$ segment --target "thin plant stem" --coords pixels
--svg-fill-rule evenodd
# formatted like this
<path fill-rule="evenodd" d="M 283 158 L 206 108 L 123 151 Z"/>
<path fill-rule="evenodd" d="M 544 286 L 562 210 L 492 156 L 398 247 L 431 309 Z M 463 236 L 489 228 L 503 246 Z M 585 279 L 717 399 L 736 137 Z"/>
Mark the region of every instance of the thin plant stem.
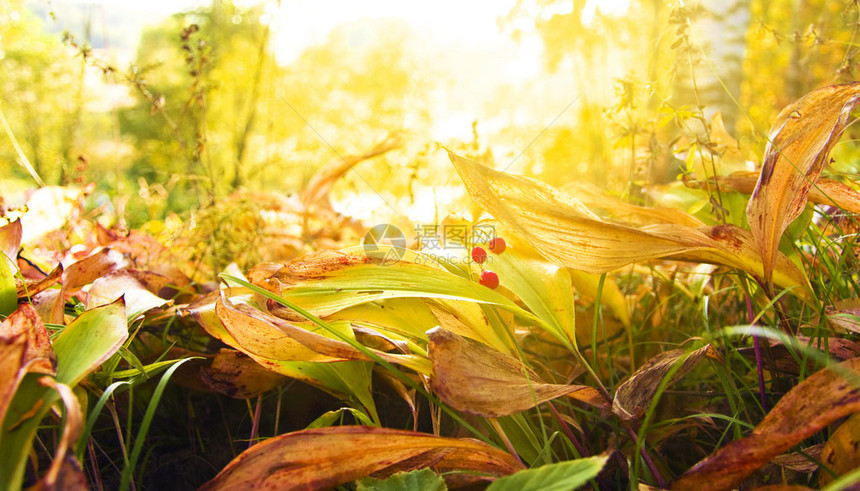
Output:
<path fill-rule="evenodd" d="M 659 488 L 663 489 L 667 489 L 667 483 L 658 470 L 655 463 L 652 459 L 643 445 L 640 448 L 640 453 L 643 460 L 657 483 Z M 633 441 L 634 445 L 638 446 L 638 438 L 636 433 L 627 421 L 622 421 L 622 424 L 625 430 Z"/>
<path fill-rule="evenodd" d="M 249 442 L 249 448 L 253 446 L 256 442 L 258 436 L 259 428 L 259 424 L 261 416 L 262 400 L 262 394 L 257 396 L 257 400 Z"/>
<path fill-rule="evenodd" d="M 557 421 L 560 423 L 562 430 L 569 440 L 574 446 L 579 454 L 580 459 L 581 458 L 590 456 L 585 448 L 574 435 L 569 426 L 563 419 L 560 414 L 551 402 L 547 402 L 548 405 Z"/>
<path fill-rule="evenodd" d="M 766 397 L 766 390 L 763 369 L 763 360 L 759 336 L 753 334 L 753 343 L 756 362 L 756 366 L 759 385 L 760 397 L 762 406 L 764 413 L 768 412 L 768 407 Z M 755 321 L 755 316 L 750 296 L 745 291 L 745 299 L 747 307 L 748 321 L 752 326 Z"/>
<path fill-rule="evenodd" d="M 512 443 L 503 430 L 497 419 L 498 418 L 488 418 L 489 422 L 498 434 L 511 456 L 519 463 L 525 467 L 525 465 L 517 453 Z"/>

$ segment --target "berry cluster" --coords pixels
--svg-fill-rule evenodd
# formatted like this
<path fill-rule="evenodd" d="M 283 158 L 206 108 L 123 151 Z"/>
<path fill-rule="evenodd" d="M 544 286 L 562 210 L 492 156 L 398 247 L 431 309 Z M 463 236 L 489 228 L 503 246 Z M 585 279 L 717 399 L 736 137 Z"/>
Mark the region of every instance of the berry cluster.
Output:
<path fill-rule="evenodd" d="M 479 283 L 491 289 L 497 288 L 499 284 L 499 280 L 498 276 L 495 272 L 488 270 L 482 270 Z M 495 254 L 501 254 L 506 248 L 506 242 L 501 238 L 497 237 L 490 240 L 488 244 L 489 251 Z M 477 246 L 471 250 L 471 257 L 474 262 L 480 265 L 486 261 L 487 257 L 487 252 L 483 247 Z"/>

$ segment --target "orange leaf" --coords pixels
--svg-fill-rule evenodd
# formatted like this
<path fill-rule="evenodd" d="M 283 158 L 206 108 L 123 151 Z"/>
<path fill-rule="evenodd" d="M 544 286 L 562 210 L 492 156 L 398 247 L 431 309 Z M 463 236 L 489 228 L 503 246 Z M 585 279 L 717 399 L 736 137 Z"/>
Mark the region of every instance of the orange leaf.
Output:
<path fill-rule="evenodd" d="M 409 459 L 412 468 L 432 466 L 452 470 L 462 470 L 498 476 L 508 475 L 522 469 L 522 465 L 508 453 L 480 442 L 469 439 L 444 438 L 415 432 L 365 426 L 345 426 L 306 430 L 278 436 L 253 446 L 234 459 L 212 480 L 202 486 L 200 491 L 235 489 L 275 490 L 286 489 L 324 489 L 331 488 L 397 465 Z"/>
<path fill-rule="evenodd" d="M 685 490 L 689 489 L 718 490 L 733 488 L 747 476 L 776 456 L 786 451 L 835 421 L 860 410 L 860 387 L 856 385 L 860 370 L 860 358 L 855 358 L 836 365 L 820 370 L 796 386 L 785 395 L 754 430 L 751 435 L 733 442 L 718 450 L 691 468 L 672 484 L 672 489 Z M 851 381 L 846 380 L 846 375 L 850 375 Z"/>
<path fill-rule="evenodd" d="M 440 328 L 435 328 L 427 332 L 430 340 L 428 354 L 433 363 L 434 375 L 431 379 L 431 388 L 445 403 L 458 410 L 482 416 L 496 417 L 509 415 L 532 408 L 540 403 L 565 395 L 602 407 L 607 405 L 596 389 L 586 386 L 548 384 L 542 381 L 535 372 L 524 365 L 518 359 Z"/>
<path fill-rule="evenodd" d="M 860 101 L 860 82 L 822 88 L 809 93 L 782 111 L 772 126 L 765 152 L 762 169 L 756 187 L 751 196 L 747 211 L 748 220 L 754 237 L 759 247 L 764 265 L 764 279 L 770 283 L 778 246 L 784 232 L 790 223 L 800 215 L 806 205 L 809 191 L 817 182 L 823 167 L 827 164 L 830 152 L 837 142 L 850 121 L 850 113 Z"/>

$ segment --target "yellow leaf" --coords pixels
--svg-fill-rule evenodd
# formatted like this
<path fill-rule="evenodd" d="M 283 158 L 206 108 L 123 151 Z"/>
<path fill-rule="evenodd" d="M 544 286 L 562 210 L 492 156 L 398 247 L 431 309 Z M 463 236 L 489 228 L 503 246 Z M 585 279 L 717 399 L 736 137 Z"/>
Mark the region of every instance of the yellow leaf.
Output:
<path fill-rule="evenodd" d="M 567 395 L 594 405 L 603 406 L 607 403 L 593 387 L 574 385 L 550 384 L 544 382 L 518 359 L 439 328 L 427 332 L 430 339 L 429 354 L 435 372 L 431 380 L 431 388 L 445 403 L 460 411 L 490 417 L 507 416 L 533 407 L 540 403 L 559 397 Z"/>
<path fill-rule="evenodd" d="M 772 126 L 764 156 L 762 169 L 756 187 L 751 196 L 747 211 L 748 220 L 763 260 L 765 281 L 770 283 L 781 238 L 788 225 L 801 214 L 807 202 L 809 191 L 816 183 L 833 147 L 838 141 L 849 122 L 850 113 L 860 100 L 860 82 L 826 87 L 809 93 L 782 111 Z"/>
<path fill-rule="evenodd" d="M 472 198 L 499 221 L 519 234 L 544 257 L 560 265 L 593 273 L 602 273 L 614 270 L 635 262 L 663 258 L 712 263 L 740 269 L 759 277 L 763 275 L 763 262 L 749 232 L 732 225 L 694 228 L 672 223 L 652 225 L 638 228 L 602 221 L 577 200 L 540 181 L 499 172 L 448 151 L 449 155 Z M 807 286 L 808 282 L 803 272 L 778 251 L 775 256 L 774 282 L 781 287 Z M 810 293 L 804 288 L 794 288 L 793 293 L 807 299 Z"/>
<path fill-rule="evenodd" d="M 401 462 L 408 463 L 411 469 L 431 466 L 436 472 L 455 471 L 468 471 L 495 476 L 507 475 L 523 469 L 523 465 L 508 453 L 475 440 L 446 438 L 414 432 L 383 428 L 356 426 L 344 426 L 305 430 L 275 437 L 253 446 L 234 459 L 212 480 L 202 486 L 201 490 L 255 489 L 260 490 L 299 489 L 328 489 L 380 471 L 395 471 Z"/>

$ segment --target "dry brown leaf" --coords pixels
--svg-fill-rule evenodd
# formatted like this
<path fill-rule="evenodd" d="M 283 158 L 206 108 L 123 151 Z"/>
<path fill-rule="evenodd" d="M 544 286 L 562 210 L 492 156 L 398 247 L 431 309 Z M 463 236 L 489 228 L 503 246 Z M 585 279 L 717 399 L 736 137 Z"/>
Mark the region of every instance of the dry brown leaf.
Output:
<path fill-rule="evenodd" d="M 815 186 L 809 190 L 808 200 L 816 204 L 827 206 L 834 206 L 852 213 L 860 213 L 860 193 L 843 183 L 826 178 L 819 178 Z M 757 173 L 748 173 L 744 172 L 718 177 L 716 182 L 722 187 L 727 187 L 741 193 L 750 194 L 754 191 L 758 177 Z M 705 184 L 697 181 L 694 186 L 704 188 Z"/>
<path fill-rule="evenodd" d="M 413 469 L 430 465 L 442 465 L 445 470 L 466 470 L 497 476 L 511 474 L 524 468 L 514 457 L 498 449 L 474 440 L 446 438 L 408 431 L 362 426 L 343 426 L 300 431 L 275 437 L 253 446 L 238 456 L 213 479 L 201 487 L 201 491 L 236 489 L 275 490 L 288 489 L 328 489 L 397 465 L 409 459 Z"/>
<path fill-rule="evenodd" d="M 73 454 L 67 452 L 60 466 L 52 483 L 47 483 L 44 479 L 39 481 L 32 487 L 28 488 L 28 491 L 89 491 L 90 489 L 87 478 L 82 469 L 80 464 Z"/>
<path fill-rule="evenodd" d="M 773 359 L 775 369 L 781 372 L 794 375 L 800 375 L 800 367 L 798 356 L 803 356 L 800 346 L 822 353 L 825 345 L 825 340 L 816 338 L 816 341 L 810 344 L 810 338 L 803 336 L 794 336 L 795 343 L 790 350 L 780 341 L 768 339 L 770 350 L 769 359 Z M 837 361 L 842 361 L 860 356 L 860 344 L 842 338 L 830 337 L 826 339 L 827 351 Z M 751 360 L 755 360 L 755 353 L 753 347 L 739 349 L 738 353 Z M 814 359 L 809 357 L 807 363 L 807 373 L 813 372 L 817 368 Z"/>
<path fill-rule="evenodd" d="M 800 215 L 806 205 L 809 191 L 817 182 L 823 167 L 827 164 L 831 150 L 839 140 L 850 121 L 850 113 L 860 101 L 860 83 L 854 83 L 831 86 L 812 91 L 782 111 L 772 126 L 764 156 L 762 168 L 756 187 L 751 196 L 747 210 L 748 221 L 759 248 L 764 265 L 764 280 L 770 282 L 781 238 L 788 225 Z"/>
<path fill-rule="evenodd" d="M 215 312 L 232 338 L 222 340 L 233 347 L 251 356 L 261 364 L 266 364 L 265 360 L 317 362 L 358 361 L 371 361 L 370 357 L 347 343 L 312 331 L 305 327 L 298 326 L 244 304 L 229 305 L 221 298 L 215 302 Z M 429 364 L 425 358 L 409 354 L 392 354 L 381 351 L 375 351 L 376 355 L 388 362 L 402 365 L 422 373 L 429 373 Z"/>
<path fill-rule="evenodd" d="M 839 477 L 855 469 L 860 467 L 860 413 L 851 416 L 834 432 L 824 446 L 819 460 Z M 834 480 L 829 472 L 822 470 L 819 474 L 818 484 L 822 489 Z"/>
<path fill-rule="evenodd" d="M 16 219 L 16 220 L 0 227 L 0 253 L 4 254 L 14 263 L 17 257 L 22 238 L 22 227 L 20 219 Z"/>
<path fill-rule="evenodd" d="M 367 357 L 345 343 L 306 330 L 246 305 L 241 304 L 229 305 L 221 298 L 215 302 L 215 312 L 226 329 L 238 344 L 235 348 L 252 355 L 274 360 L 328 362 L 356 359 L 367 361 Z"/>
<path fill-rule="evenodd" d="M 22 362 L 27 345 L 27 338 L 22 334 L 10 336 L 0 336 L 0 421 L 2 421 L 14 394 L 25 372 L 22 368 Z"/>
<path fill-rule="evenodd" d="M 127 265 L 127 263 L 122 254 L 109 248 L 105 248 L 93 254 L 73 263 L 66 268 L 63 274 L 63 288 L 68 294 L 83 286 L 91 283 L 97 279 Z"/>
<path fill-rule="evenodd" d="M 641 419 L 650 405 L 660 383 L 677 363 L 681 363 L 680 367 L 675 371 L 669 384 L 674 383 L 692 370 L 705 356 L 714 357 L 718 356 L 716 352 L 709 344 L 694 351 L 679 349 L 662 353 L 649 360 L 634 373 L 616 391 L 612 406 L 613 412 L 622 419 L 627 420 Z"/>
<path fill-rule="evenodd" d="M 639 261 L 662 258 L 714 263 L 741 269 L 753 275 L 762 276 L 764 271 L 762 260 L 751 234 L 747 231 L 731 225 L 695 228 L 674 224 L 662 224 L 636 228 L 602 221 L 577 200 L 539 181 L 496 171 L 449 151 L 449 156 L 473 199 L 505 226 L 518 233 L 545 258 L 559 265 L 594 273 L 605 273 Z M 808 299 L 807 281 L 802 271 L 782 254 L 778 252 L 775 257 L 774 282 L 783 287 L 802 286 L 792 291 L 797 295 Z"/>
<path fill-rule="evenodd" d="M 113 302 L 121 296 L 125 298 L 127 315 L 131 321 L 141 315 L 150 310 L 164 306 L 172 302 L 157 296 L 148 290 L 138 279 L 138 275 L 126 269 L 121 269 L 109 273 L 94 280 L 87 293 L 86 308 L 90 309 Z"/>
<path fill-rule="evenodd" d="M 50 335 L 38 313 L 30 304 L 21 304 L 18 309 L 0 324 L 0 337 L 12 337 L 22 334 L 27 344 L 21 366 L 28 365 L 27 372 L 50 374 L 55 374 L 57 360 L 50 341 Z"/>
<path fill-rule="evenodd" d="M 24 298 L 32 298 L 58 282 L 61 278 L 64 271 L 62 264 L 58 264 L 49 274 L 39 279 L 32 279 L 26 278 L 20 282 L 16 277 L 16 283 L 17 295 L 19 299 Z"/>
<path fill-rule="evenodd" d="M 707 490 L 720 490 L 732 488 L 757 469 L 778 455 L 788 450 L 828 425 L 843 417 L 860 411 L 860 388 L 857 384 L 860 376 L 860 358 L 855 358 L 816 372 L 789 391 L 765 417 L 749 436 L 728 444 L 710 455 L 683 474 L 670 488 L 680 490 L 696 489 Z"/>
<path fill-rule="evenodd" d="M 428 354 L 433 364 L 434 375 L 431 379 L 431 387 L 436 395 L 447 404 L 460 411 L 487 417 L 498 417 L 514 414 L 534 407 L 538 404 L 565 395 L 604 407 L 607 403 L 593 387 L 553 384 L 544 383 L 535 372 L 513 357 L 440 328 L 434 328 L 427 333 L 430 340 Z"/>
<path fill-rule="evenodd" d="M 210 366 L 200 368 L 200 378 L 209 389 L 236 399 L 244 399 L 251 398 L 268 391 L 282 383 L 286 378 L 262 366 L 246 355 L 238 351 L 226 349 L 221 349 L 219 353 L 215 355 Z"/>
<path fill-rule="evenodd" d="M 57 483 L 61 473 L 64 481 L 73 476 L 65 474 L 70 471 L 65 466 L 67 452 L 74 447 L 83 430 L 83 417 L 79 401 L 69 386 L 58 382 L 51 377 L 45 376 L 38 379 L 41 385 L 52 388 L 58 392 L 66 409 L 62 435 L 51 466 L 41 480 L 44 489 L 58 489 Z"/>

